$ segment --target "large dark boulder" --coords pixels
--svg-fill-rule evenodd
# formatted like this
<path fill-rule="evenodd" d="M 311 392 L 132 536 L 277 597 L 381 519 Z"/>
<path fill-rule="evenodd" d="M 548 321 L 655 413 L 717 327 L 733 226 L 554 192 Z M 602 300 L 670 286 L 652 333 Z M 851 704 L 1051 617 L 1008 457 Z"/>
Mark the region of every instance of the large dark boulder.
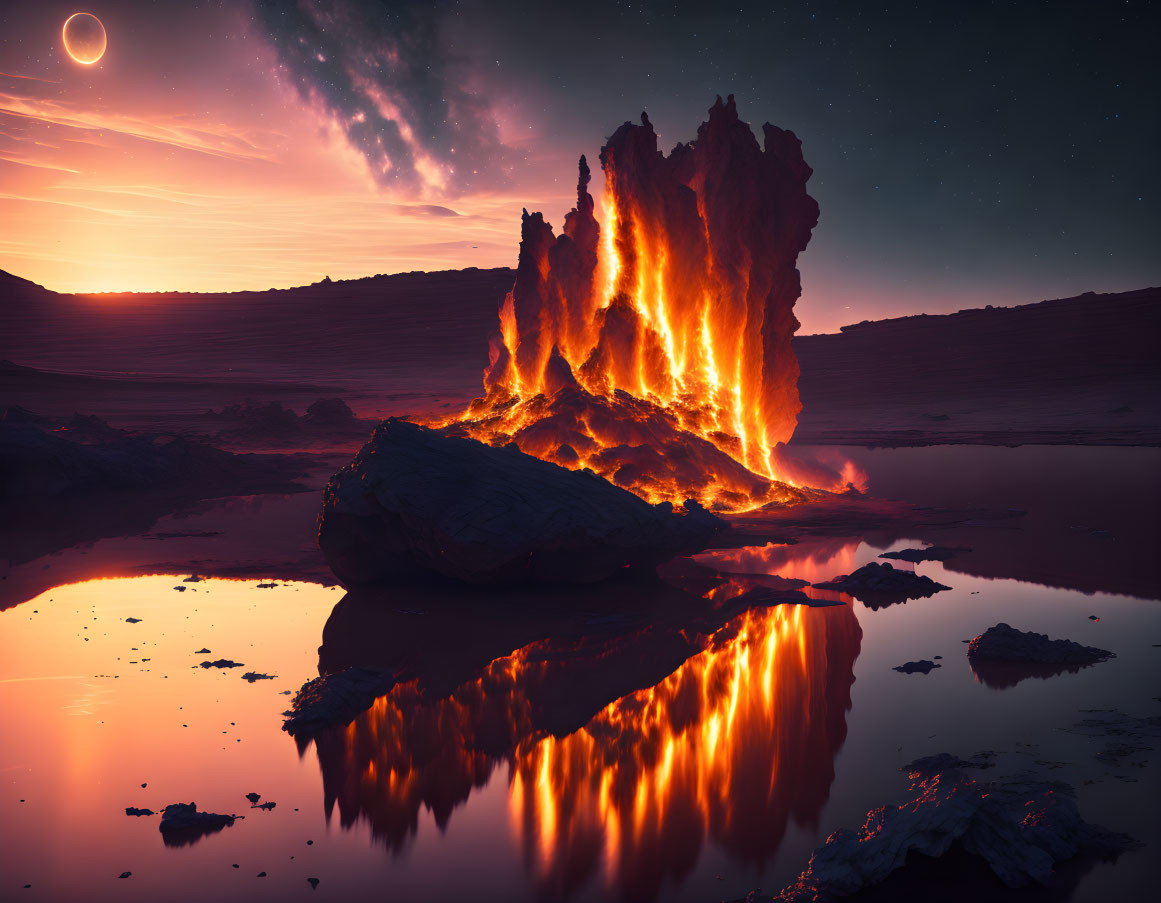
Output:
<path fill-rule="evenodd" d="M 887 805 L 869 812 L 865 824 L 856 830 L 838 830 L 815 850 L 808 866 L 798 879 L 773 898 L 774 903 L 826 903 L 854 895 L 879 883 L 906 864 L 914 852 L 930 858 L 945 855 L 956 842 L 970 855 L 981 857 L 1000 881 L 1012 888 L 1052 884 L 1057 881 L 1056 864 L 1082 853 L 1109 858 L 1140 845 L 1130 837 L 1087 823 L 1081 816 L 1071 788 L 1065 784 L 1015 778 L 985 783 L 968 778 L 961 766 L 980 766 L 946 755 L 927 758 L 923 768 L 911 772 L 911 797 L 899 806 Z"/>
<path fill-rule="evenodd" d="M 631 569 L 651 569 L 671 558 L 701 550 L 724 523 L 693 502 L 677 513 L 669 504 L 653 505 L 589 472 L 569 470 L 520 452 L 513 446 L 495 448 L 471 439 L 447 436 L 394 417 L 381 423 L 350 465 L 334 476 L 325 490 L 318 542 L 336 576 L 349 586 L 382 584 L 434 572 L 469 583 L 592 583 Z"/>

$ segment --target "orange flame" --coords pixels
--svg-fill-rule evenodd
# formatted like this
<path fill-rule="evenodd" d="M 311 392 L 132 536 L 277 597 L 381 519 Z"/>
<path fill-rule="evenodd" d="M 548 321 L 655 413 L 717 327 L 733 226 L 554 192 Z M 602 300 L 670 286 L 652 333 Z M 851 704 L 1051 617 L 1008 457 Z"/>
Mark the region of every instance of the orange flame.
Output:
<path fill-rule="evenodd" d="M 540 214 L 525 214 L 516 284 L 502 304 L 500 342 L 484 380 L 488 395 L 474 402 L 455 425 L 461 432 L 495 445 L 514 441 L 524 451 L 570 468 L 587 467 L 653 502 L 693 500 L 725 510 L 796 500 L 793 479 L 778 469 L 776 447 L 792 438 L 800 408 L 797 390 L 798 366 L 789 342 L 797 324 L 792 311 L 800 290 L 795 260 L 808 241 L 819 210 L 804 188 L 810 174 L 794 134 L 767 125 L 763 150 L 746 124 L 739 121 L 732 97 L 715 105 L 693 144 L 678 146 L 668 158 L 657 151 L 657 137 L 645 115 L 640 126 L 625 123 L 601 150 L 605 181 L 601 228 L 588 190 L 589 170 L 582 156 L 577 203 L 558 238 Z"/>

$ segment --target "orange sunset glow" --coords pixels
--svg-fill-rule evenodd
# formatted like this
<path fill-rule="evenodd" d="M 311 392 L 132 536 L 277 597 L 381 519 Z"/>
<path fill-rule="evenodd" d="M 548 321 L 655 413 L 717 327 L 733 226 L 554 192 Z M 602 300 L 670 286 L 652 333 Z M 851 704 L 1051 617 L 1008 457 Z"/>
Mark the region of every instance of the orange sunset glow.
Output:
<path fill-rule="evenodd" d="M 379 188 L 363 157 L 345 140 L 342 121 L 318 103 L 303 103 L 283 66 L 239 7 L 180 11 L 174 31 L 198 37 L 170 50 L 143 39 L 141 17 L 116 9 L 103 17 L 109 48 L 67 42 L 59 18 L 55 26 L 58 58 L 32 70 L 0 55 L 0 218 L 20 228 L 0 230 L 0 266 L 59 291 L 229 291 L 306 284 L 329 274 L 333 279 L 388 272 L 510 265 L 518 232 L 518 210 L 532 198 L 552 209 L 565 206 L 569 187 L 541 178 L 538 187 L 522 184 L 519 196 L 503 185 L 459 196 L 441 188 L 439 171 L 428 168 L 429 180 L 412 191 Z M 525 135 L 498 110 L 497 119 L 517 142 Z M 216 33 L 202 35 L 208 16 Z M 376 94 L 382 108 L 389 111 L 390 99 Z M 81 13 L 67 31 L 76 33 Z"/>

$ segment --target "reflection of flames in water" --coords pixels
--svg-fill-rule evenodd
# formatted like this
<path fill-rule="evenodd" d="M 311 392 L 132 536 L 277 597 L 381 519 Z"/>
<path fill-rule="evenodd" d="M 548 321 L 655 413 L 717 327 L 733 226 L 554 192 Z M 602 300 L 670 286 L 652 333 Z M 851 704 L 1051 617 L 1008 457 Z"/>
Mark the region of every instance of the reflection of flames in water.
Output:
<path fill-rule="evenodd" d="M 397 687 L 338 735 L 318 738 L 328 809 L 337 800 L 344 826 L 364 816 L 377 836 L 397 848 L 416 830 L 420 806 L 430 807 L 438 824 L 445 826 L 454 807 L 487 781 L 498 761 L 509 761 L 509 812 L 529 869 L 545 887 L 561 893 L 600 874 L 627 899 L 654 897 L 665 879 L 679 877 L 691 869 L 706 838 L 743 858 L 760 864 L 777 849 L 789 820 L 812 827 L 833 781 L 833 757 L 842 742 L 861 631 L 850 607 L 783 606 L 747 611 L 716 632 L 709 644 L 659 683 L 609 703 L 579 729 L 557 738 L 537 726 L 545 708 L 556 719 L 583 683 L 569 669 L 568 654 L 555 661 L 539 642 L 491 664 L 480 678 L 437 700 L 425 699 L 412 682 Z M 600 662 L 601 670 L 618 667 L 616 660 Z"/>
<path fill-rule="evenodd" d="M 761 148 L 748 124 L 740 121 L 732 97 L 724 105 L 719 99 L 694 141 L 663 156 L 649 118 L 619 127 L 602 150 L 604 223 L 597 222 L 586 161 L 582 157 L 577 205 L 566 217 L 559 237 L 538 213 L 524 216 L 517 281 L 501 306 L 499 331 L 485 378 L 486 396 L 475 401 L 453 428 L 494 445 L 515 442 L 523 451 L 571 468 L 587 467 L 651 501 L 696 499 L 706 505 L 730 510 L 798 500 L 796 467 L 781 467 L 782 447 L 793 434 L 801 407 L 797 387 L 799 367 L 790 343 L 798 324 L 792 310 L 801 290 L 796 261 L 818 219 L 818 206 L 804 188 L 811 174 L 794 134 L 766 124 Z M 820 487 L 845 487 L 841 474 L 831 472 Z"/>
<path fill-rule="evenodd" d="M 856 570 L 857 564 L 856 556 L 861 540 L 857 538 L 840 538 L 812 538 L 790 545 L 766 545 L 707 551 L 693 556 L 694 561 L 724 573 L 751 575 L 763 575 L 807 581 L 808 584 L 821 583 Z M 807 585 L 800 590 L 812 598 L 846 602 L 850 597 L 837 591 L 820 589 Z"/>

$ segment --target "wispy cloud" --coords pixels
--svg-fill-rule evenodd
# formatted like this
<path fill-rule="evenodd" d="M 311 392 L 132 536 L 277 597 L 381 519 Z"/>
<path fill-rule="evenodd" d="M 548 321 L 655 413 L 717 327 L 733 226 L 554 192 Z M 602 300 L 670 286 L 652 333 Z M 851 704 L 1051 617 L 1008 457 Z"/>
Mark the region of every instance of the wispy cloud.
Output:
<path fill-rule="evenodd" d="M 261 146 L 257 139 L 236 128 L 225 125 L 191 121 L 186 117 L 145 119 L 103 110 L 86 108 L 57 99 L 28 97 L 0 90 L 0 115 L 70 128 L 97 134 L 108 132 L 202 154 L 242 161 L 272 161 L 275 157 L 270 149 Z"/>

